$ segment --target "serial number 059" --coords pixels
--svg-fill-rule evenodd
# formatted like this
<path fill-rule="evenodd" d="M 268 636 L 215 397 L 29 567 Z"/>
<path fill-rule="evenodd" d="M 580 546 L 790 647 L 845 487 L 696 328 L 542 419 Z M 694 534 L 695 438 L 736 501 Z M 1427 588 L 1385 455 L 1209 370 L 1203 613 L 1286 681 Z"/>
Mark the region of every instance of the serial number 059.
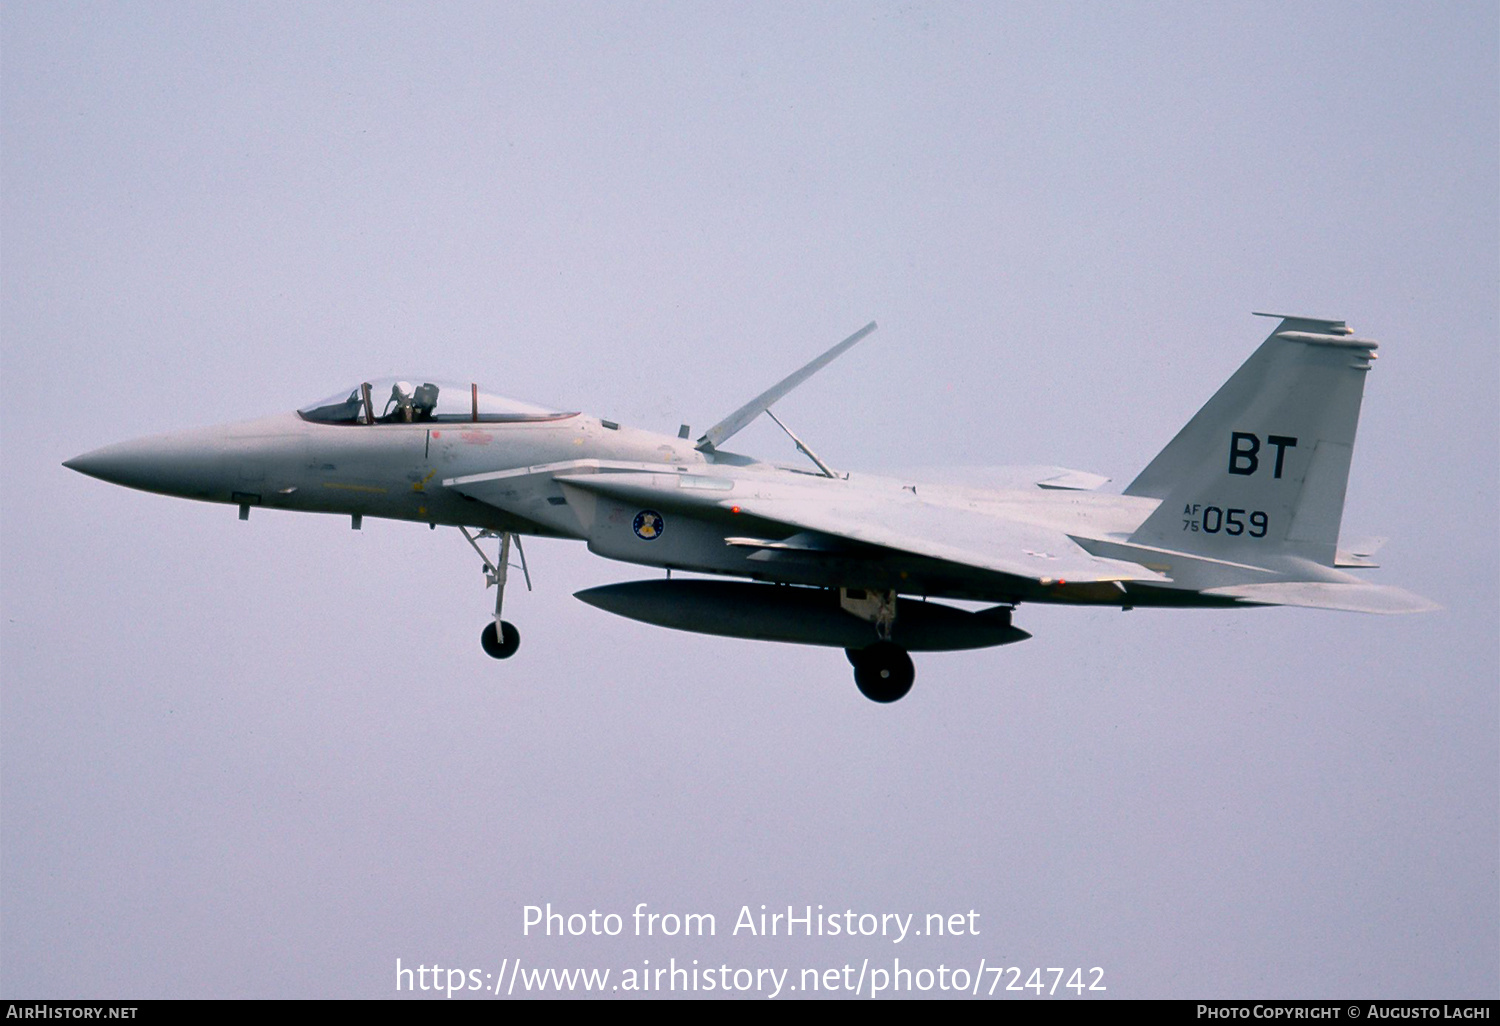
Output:
<path fill-rule="evenodd" d="M 1268 514 L 1263 511 L 1232 508 L 1226 510 L 1214 505 L 1201 506 L 1197 503 L 1184 506 L 1182 530 L 1212 534 L 1222 533 L 1233 536 L 1246 535 L 1253 538 L 1262 538 L 1266 536 L 1269 524 Z"/>

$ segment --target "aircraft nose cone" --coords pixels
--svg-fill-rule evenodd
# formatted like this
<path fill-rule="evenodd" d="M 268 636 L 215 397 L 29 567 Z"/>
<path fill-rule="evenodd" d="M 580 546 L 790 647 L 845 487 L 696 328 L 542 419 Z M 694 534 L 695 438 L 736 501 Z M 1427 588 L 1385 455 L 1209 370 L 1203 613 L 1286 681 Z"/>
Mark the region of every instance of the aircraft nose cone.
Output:
<path fill-rule="evenodd" d="M 82 454 L 64 462 L 67 468 L 113 484 L 164 494 L 205 499 L 219 490 L 219 479 L 224 477 L 222 446 L 215 437 L 205 432 L 185 432 L 137 439 L 108 446 Z"/>
<path fill-rule="evenodd" d="M 265 491 L 267 474 L 289 479 L 304 461 L 305 437 L 300 430 L 302 422 L 293 415 L 279 415 L 255 420 L 179 431 L 130 440 L 84 453 L 64 462 L 64 467 L 110 483 L 161 494 L 211 501 L 231 502 L 239 492 L 256 494 Z"/>
<path fill-rule="evenodd" d="M 67 468 L 110 483 L 144 490 L 176 492 L 174 485 L 184 469 L 184 457 L 188 455 L 178 446 L 168 446 L 160 439 L 140 439 L 104 447 L 82 454 L 64 462 Z"/>
<path fill-rule="evenodd" d="M 76 456 L 63 462 L 63 466 L 74 471 L 112 483 L 127 484 L 126 478 L 130 476 L 130 460 L 116 451 L 119 447 L 109 446 Z"/>

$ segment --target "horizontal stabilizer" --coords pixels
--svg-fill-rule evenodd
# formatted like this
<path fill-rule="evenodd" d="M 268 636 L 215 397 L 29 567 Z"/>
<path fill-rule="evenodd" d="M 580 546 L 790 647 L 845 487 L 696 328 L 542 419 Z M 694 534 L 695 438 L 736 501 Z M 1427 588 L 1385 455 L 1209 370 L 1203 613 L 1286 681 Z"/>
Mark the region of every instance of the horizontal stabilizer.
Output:
<path fill-rule="evenodd" d="M 1203 595 L 1228 597 L 1252 604 L 1292 606 L 1382 614 L 1416 613 L 1437 610 L 1440 606 L 1423 597 L 1393 586 L 1320 582 L 1279 582 L 1241 585 L 1205 590 Z"/>
<path fill-rule="evenodd" d="M 1108 477 L 1081 471 L 1065 470 L 1057 475 L 1036 481 L 1037 486 L 1044 489 L 1093 491 L 1101 487 L 1109 481 Z"/>

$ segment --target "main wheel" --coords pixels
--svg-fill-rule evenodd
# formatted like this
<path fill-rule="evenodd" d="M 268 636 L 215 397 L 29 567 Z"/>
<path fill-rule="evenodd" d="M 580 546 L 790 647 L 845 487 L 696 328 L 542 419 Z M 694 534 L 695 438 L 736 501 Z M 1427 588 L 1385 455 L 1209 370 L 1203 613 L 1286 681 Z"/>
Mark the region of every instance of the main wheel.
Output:
<path fill-rule="evenodd" d="M 890 642 L 879 642 L 860 650 L 846 650 L 846 654 L 853 665 L 856 685 L 864 696 L 873 701 L 884 703 L 896 702 L 910 691 L 915 678 L 915 668 L 906 650 Z"/>
<path fill-rule="evenodd" d="M 481 644 L 486 653 L 495 659 L 507 659 L 516 652 L 520 643 L 519 633 L 516 627 L 507 621 L 501 621 L 499 632 L 493 620 L 484 629 L 481 636 Z"/>

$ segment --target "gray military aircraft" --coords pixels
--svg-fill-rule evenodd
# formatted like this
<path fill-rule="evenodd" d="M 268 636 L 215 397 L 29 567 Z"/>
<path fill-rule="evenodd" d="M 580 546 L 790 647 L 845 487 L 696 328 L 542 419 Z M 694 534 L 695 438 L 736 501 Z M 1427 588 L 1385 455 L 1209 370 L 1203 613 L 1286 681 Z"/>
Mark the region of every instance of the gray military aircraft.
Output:
<path fill-rule="evenodd" d="M 836 472 L 770 412 L 776 401 L 876 329 L 872 322 L 718 422 L 694 442 L 686 425 L 675 438 L 489 395 L 477 387 L 414 379 L 365 381 L 289 414 L 138 439 L 80 455 L 63 465 L 109 482 L 163 494 L 236 505 L 243 520 L 254 506 L 349 515 L 356 529 L 367 515 L 456 527 L 480 555 L 489 584 L 497 587 L 493 616 L 480 637 L 486 653 L 501 660 L 517 652 L 520 634 L 500 616 L 513 546 L 530 587 L 521 535 L 581 539 L 598 555 L 667 570 L 664 578 L 608 585 L 576 593 L 590 605 L 646 623 L 709 634 L 844 648 L 861 693 L 881 703 L 907 694 L 916 675 L 909 653 L 1006 645 L 1031 636 L 1012 624 L 1015 607 L 1030 602 L 1136 607 L 1296 606 L 1378 613 L 1419 612 L 1436 606 L 1400 588 L 1367 583 L 1344 569 L 1372 567 L 1373 544 L 1339 548 L 1340 523 L 1363 389 L 1378 343 L 1354 336 L 1343 321 L 1265 314 L 1280 319 L 1268 338 L 1120 495 L 1097 492 L 1107 478 L 1060 468 L 1021 468 L 1003 491 Z M 723 450 L 724 443 L 763 413 L 782 427 L 813 467 L 775 465 Z M 933 598 L 990 603 L 972 612 Z M 716 579 L 671 577 L 674 570 L 716 575 Z M 493 560 L 479 543 L 499 539 Z"/>

